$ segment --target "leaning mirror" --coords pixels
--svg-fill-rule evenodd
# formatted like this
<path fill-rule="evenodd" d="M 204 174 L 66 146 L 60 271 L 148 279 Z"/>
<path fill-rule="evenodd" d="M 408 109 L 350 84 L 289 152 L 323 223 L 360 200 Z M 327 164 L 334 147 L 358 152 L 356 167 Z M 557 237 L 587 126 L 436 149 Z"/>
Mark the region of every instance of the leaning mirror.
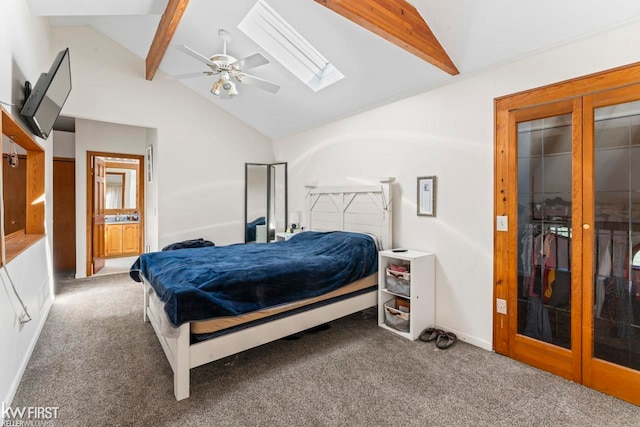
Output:
<path fill-rule="evenodd" d="M 245 166 L 245 243 L 260 242 L 266 242 L 267 238 L 266 229 L 268 189 L 268 165 L 262 164 L 251 164 L 247 163 Z"/>
<path fill-rule="evenodd" d="M 287 220 L 287 163 L 281 163 L 267 164 L 245 163 L 245 216 L 244 220 L 245 230 L 245 243 L 264 243 L 274 241 L 277 233 L 285 231 Z"/>

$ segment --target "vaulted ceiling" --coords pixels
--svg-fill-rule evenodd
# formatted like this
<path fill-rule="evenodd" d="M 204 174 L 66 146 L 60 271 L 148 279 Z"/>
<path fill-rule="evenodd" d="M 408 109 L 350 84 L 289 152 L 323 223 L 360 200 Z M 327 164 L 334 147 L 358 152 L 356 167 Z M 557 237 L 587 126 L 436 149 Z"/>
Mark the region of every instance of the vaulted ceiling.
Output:
<path fill-rule="evenodd" d="M 160 67 L 154 79 L 207 70 L 206 66 L 174 46 L 185 45 L 207 56 L 222 52 L 222 44 L 218 36 L 218 29 L 226 29 L 233 37 L 227 52 L 239 59 L 260 52 L 271 62 L 253 70 L 252 74 L 280 84 L 280 91 L 274 94 L 246 85 L 238 85 L 239 95 L 231 99 L 221 99 L 210 93 L 214 79 L 206 76 L 180 80 L 183 84 L 271 138 L 279 138 L 411 95 L 508 61 L 640 18 L 640 2 L 625 0 L 547 0 L 527 1 L 499 0 L 408 0 L 424 19 L 445 54 L 429 51 L 434 44 L 426 43 L 427 56 L 417 49 L 421 36 L 412 25 L 411 7 L 400 8 L 405 15 L 387 16 L 374 10 L 383 3 L 395 8 L 405 0 L 364 0 L 357 2 L 341 0 L 265 0 L 343 73 L 345 78 L 317 92 L 310 89 L 236 27 L 255 4 L 255 0 L 216 1 L 212 0 L 91 0 L 27 0 L 33 14 L 49 16 L 52 25 L 90 25 L 153 65 Z M 147 58 L 163 14 L 168 7 L 166 27 L 155 42 L 168 44 L 165 54 Z M 406 41 L 393 32 L 401 25 L 410 36 Z M 385 20 L 395 20 L 392 25 L 384 25 Z M 145 70 L 141 70 L 141 78 L 145 78 Z"/>

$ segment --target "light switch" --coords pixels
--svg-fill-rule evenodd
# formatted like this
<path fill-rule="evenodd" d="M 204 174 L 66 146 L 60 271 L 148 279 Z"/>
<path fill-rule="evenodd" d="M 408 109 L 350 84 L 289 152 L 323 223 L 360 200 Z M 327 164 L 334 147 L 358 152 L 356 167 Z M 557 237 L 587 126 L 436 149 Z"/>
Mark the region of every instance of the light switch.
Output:
<path fill-rule="evenodd" d="M 507 313 L 507 304 L 506 300 L 502 299 L 496 299 L 496 311 L 497 313 L 506 315 Z"/>
<path fill-rule="evenodd" d="M 496 219 L 496 230 L 499 231 L 507 232 L 508 230 L 508 216 L 497 216 Z"/>

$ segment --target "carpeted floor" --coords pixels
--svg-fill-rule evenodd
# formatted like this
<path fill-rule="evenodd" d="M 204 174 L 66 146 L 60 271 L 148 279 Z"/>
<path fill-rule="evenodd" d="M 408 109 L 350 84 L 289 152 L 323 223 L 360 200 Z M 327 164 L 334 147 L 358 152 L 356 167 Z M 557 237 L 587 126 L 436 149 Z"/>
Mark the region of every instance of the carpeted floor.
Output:
<path fill-rule="evenodd" d="M 411 342 L 376 326 L 373 310 L 357 314 L 332 323 L 331 329 L 293 341 L 279 341 L 191 370 L 191 398 L 180 402 L 173 400 L 172 373 L 150 324 L 142 322 L 142 287 L 123 274 L 99 278 L 58 282 L 59 293 L 12 406 L 60 406 L 58 426 L 346 426 L 640 426 L 640 408 L 493 353 L 459 342 L 447 350 L 439 350 L 431 343 Z"/>

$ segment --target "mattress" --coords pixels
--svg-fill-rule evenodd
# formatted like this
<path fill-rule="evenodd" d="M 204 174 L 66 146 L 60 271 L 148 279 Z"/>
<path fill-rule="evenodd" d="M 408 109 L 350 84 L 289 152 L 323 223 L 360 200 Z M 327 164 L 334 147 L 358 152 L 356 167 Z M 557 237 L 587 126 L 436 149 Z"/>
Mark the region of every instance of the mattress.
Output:
<path fill-rule="evenodd" d="M 223 317 L 199 322 L 192 322 L 190 326 L 191 333 L 198 334 L 212 333 L 244 324 L 271 317 L 277 315 L 317 304 L 317 303 L 348 295 L 371 287 L 377 285 L 377 274 L 373 274 L 320 296 L 319 296 L 264 309 L 238 316 Z"/>
<path fill-rule="evenodd" d="M 130 274 L 134 280 L 141 281 L 141 275 L 145 278 L 164 305 L 164 310 L 171 324 L 176 327 L 184 323 L 239 316 L 258 311 L 324 295 L 377 272 L 377 255 L 376 242 L 369 235 L 349 232 L 304 232 L 293 236 L 288 240 L 269 244 L 234 245 L 153 253 L 141 255 L 132 267 Z"/>

